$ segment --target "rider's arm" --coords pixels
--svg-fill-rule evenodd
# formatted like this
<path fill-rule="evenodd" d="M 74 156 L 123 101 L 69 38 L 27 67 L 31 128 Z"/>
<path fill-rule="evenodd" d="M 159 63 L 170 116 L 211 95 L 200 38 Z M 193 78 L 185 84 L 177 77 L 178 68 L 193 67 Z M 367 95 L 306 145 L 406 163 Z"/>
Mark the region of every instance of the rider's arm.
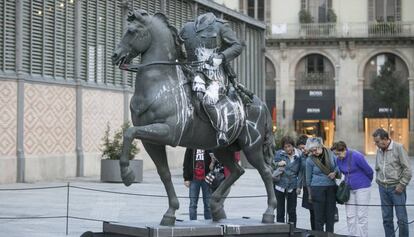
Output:
<path fill-rule="evenodd" d="M 226 23 L 221 26 L 220 31 L 220 35 L 223 42 L 222 50 L 220 53 L 224 56 L 224 60 L 225 62 L 229 62 L 231 61 L 242 53 L 243 48 L 240 42 L 235 33 L 227 23 Z"/>

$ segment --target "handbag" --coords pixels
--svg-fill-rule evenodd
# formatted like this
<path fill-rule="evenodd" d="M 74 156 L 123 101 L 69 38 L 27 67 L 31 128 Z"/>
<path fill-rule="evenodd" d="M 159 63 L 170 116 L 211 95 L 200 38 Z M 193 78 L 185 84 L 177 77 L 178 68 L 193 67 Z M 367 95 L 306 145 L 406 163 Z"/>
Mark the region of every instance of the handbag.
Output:
<path fill-rule="evenodd" d="M 343 204 L 349 201 L 350 196 L 350 192 L 351 188 L 350 187 L 344 179 L 339 185 L 337 188 L 336 195 L 336 200 L 338 204 Z M 350 169 L 350 165 L 352 157 L 352 151 L 350 151 L 350 157 L 347 163 L 348 163 L 347 166 L 348 170 L 347 181 L 349 181 L 349 177 L 350 177 L 349 173 Z"/>
<path fill-rule="evenodd" d="M 349 200 L 350 196 L 350 188 L 348 184 L 344 181 L 342 181 L 339 185 L 336 192 L 336 200 L 338 204 L 343 204 L 347 202 Z"/>

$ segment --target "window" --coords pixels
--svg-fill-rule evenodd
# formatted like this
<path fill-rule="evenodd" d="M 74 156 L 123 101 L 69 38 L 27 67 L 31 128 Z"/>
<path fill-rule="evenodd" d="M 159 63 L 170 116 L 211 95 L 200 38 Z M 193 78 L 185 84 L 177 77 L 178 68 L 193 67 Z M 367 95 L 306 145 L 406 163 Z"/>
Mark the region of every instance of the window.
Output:
<path fill-rule="evenodd" d="M 255 18 L 255 0 L 248 0 L 247 10 L 247 14 L 251 17 Z"/>
<path fill-rule="evenodd" d="M 368 4 L 368 15 L 369 21 L 385 22 L 389 22 L 400 21 L 401 19 L 401 0 L 369 0 Z"/>
<path fill-rule="evenodd" d="M 328 10 L 332 8 L 332 0 L 302 0 L 301 3 L 301 8 L 303 9 L 307 9 L 313 18 L 315 23 L 323 23 L 328 22 Z"/>
<path fill-rule="evenodd" d="M 241 11 L 251 17 L 261 21 L 264 21 L 265 15 L 265 0 L 240 0 L 239 3 Z"/>
<path fill-rule="evenodd" d="M 258 1 L 257 14 L 257 19 L 261 21 L 264 21 L 264 0 L 260 0 Z"/>
<path fill-rule="evenodd" d="M 323 73 L 324 71 L 324 59 L 322 55 L 319 55 L 315 54 L 313 55 L 309 55 L 307 58 L 307 73 Z"/>

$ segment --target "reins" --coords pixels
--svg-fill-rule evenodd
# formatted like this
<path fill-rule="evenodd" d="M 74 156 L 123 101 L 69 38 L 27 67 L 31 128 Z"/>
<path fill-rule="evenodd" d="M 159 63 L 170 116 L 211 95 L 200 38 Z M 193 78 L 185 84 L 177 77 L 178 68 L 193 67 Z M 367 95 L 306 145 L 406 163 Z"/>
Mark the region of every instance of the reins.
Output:
<path fill-rule="evenodd" d="M 120 64 L 119 67 L 122 70 L 124 70 L 132 72 L 137 72 L 141 69 L 148 66 L 157 65 L 175 65 L 188 66 L 195 67 L 200 66 L 205 63 L 207 62 L 205 61 L 200 61 L 184 62 L 164 61 L 153 61 L 153 62 L 142 64 Z"/>

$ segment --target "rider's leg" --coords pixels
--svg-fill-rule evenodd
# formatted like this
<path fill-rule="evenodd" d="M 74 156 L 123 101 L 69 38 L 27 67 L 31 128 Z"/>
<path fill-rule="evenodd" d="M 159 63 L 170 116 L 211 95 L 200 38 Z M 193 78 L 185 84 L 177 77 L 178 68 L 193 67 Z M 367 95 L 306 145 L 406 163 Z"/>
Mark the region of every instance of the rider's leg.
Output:
<path fill-rule="evenodd" d="M 225 132 L 228 126 L 226 119 L 225 119 L 227 115 L 222 112 L 216 105 L 219 101 L 220 97 L 220 91 L 221 89 L 218 82 L 213 81 L 207 88 L 205 95 L 203 99 L 203 103 L 206 111 L 214 128 L 216 129 L 217 133 L 217 140 L 218 144 L 223 145 L 227 144 L 228 140 Z"/>

